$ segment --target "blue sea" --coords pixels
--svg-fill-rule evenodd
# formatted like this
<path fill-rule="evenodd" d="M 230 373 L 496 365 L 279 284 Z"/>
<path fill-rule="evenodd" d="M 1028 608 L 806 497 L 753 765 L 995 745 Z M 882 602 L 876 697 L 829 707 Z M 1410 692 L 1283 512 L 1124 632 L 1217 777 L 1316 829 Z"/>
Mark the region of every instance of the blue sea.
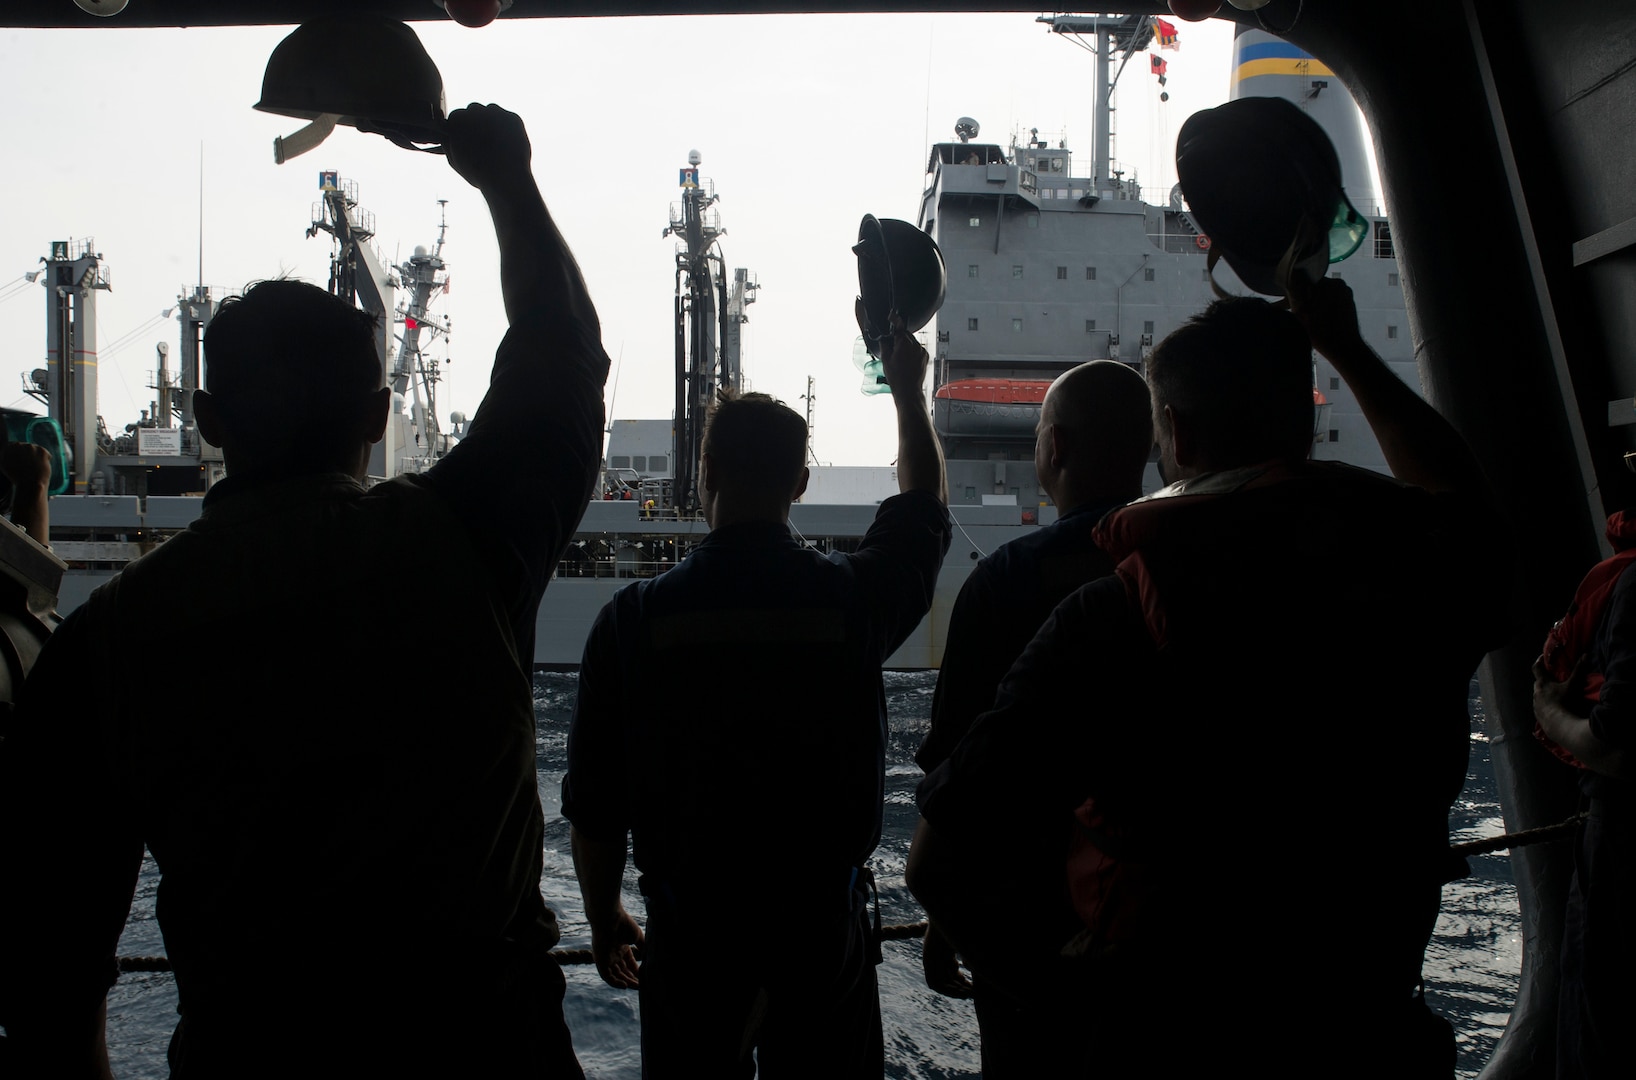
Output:
<path fill-rule="evenodd" d="M 1461 1046 L 1460 1076 L 1476 1077 L 1502 1033 L 1516 990 L 1521 964 L 1520 918 L 1509 858 L 1503 854 L 1471 858 L 1472 876 L 1444 888 L 1442 914 L 1427 956 L 1425 975 L 1429 1003 L 1456 1026 Z M 978 1076 L 978 1035 L 970 1003 L 943 998 L 927 990 L 921 980 L 918 942 L 887 943 L 879 978 L 886 1033 L 887 1077 L 945 1080 Z M 927 728 L 935 673 L 888 674 L 887 691 L 891 725 L 883 841 L 873 860 L 886 924 L 916 922 L 922 914 L 903 885 L 904 863 L 916 816 L 913 794 L 920 775 L 912 756 Z M 542 892 L 561 920 L 564 947 L 586 948 L 589 943 L 570 860 L 568 829 L 560 814 L 560 783 L 565 764 L 567 728 L 576 689 L 573 675 L 541 674 L 535 678 L 538 782 L 548 824 Z M 588 1077 L 615 1080 L 640 1076 L 636 993 L 609 989 L 588 966 L 568 969 L 567 1019 Z M 124 976 L 110 994 L 108 1032 L 115 1075 L 123 1080 L 156 1080 L 166 1076 L 165 1050 L 175 1018 L 175 985 L 168 974 Z M 1452 820 L 1456 842 L 1503 833 L 1478 690 L 1473 682 L 1471 759 L 1467 783 Z M 135 904 L 121 944 L 121 955 L 152 955 L 164 951 L 153 912 L 158 876 L 150 860 L 144 865 Z M 1343 933 L 1315 946 L 1332 951 L 1337 978 L 1344 978 L 1349 945 Z M 1337 1058 L 1366 1033 L 1349 1030 L 1338 1015 L 1332 1041 Z M 267 867 L 270 889 L 294 866 L 274 860 Z M 626 907 L 638 913 L 641 902 L 632 885 L 627 889 Z"/>

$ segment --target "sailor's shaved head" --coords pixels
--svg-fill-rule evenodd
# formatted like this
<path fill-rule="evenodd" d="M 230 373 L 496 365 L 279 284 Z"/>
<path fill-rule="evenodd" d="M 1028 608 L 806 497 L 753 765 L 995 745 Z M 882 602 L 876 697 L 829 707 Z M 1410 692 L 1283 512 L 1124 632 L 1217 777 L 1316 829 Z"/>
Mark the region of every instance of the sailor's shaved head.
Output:
<path fill-rule="evenodd" d="M 1141 478 L 1153 446 L 1150 395 L 1146 381 L 1130 366 L 1114 360 L 1097 360 L 1076 366 L 1055 379 L 1042 404 L 1035 463 L 1042 483 L 1063 510 L 1081 502 L 1114 498 L 1133 499 L 1140 494 Z"/>
<path fill-rule="evenodd" d="M 1044 421 L 1068 429 L 1111 454 L 1126 457 L 1139 457 L 1145 464 L 1153 443 L 1149 389 L 1142 377 L 1130 366 L 1115 360 L 1096 360 L 1076 366 L 1057 378 L 1048 390 L 1042 409 Z"/>

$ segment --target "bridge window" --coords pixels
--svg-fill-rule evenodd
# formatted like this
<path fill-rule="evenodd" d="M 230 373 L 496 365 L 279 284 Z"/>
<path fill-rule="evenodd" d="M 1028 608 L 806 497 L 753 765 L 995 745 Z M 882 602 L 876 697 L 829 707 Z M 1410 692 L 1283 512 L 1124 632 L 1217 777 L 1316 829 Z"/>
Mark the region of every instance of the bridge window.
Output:
<path fill-rule="evenodd" d="M 663 472 L 668 471 L 669 467 L 668 462 L 668 455 L 649 455 L 649 468 L 651 472 Z"/>
<path fill-rule="evenodd" d="M 631 468 L 639 473 L 647 470 L 647 461 L 645 456 L 641 455 L 633 455 Z"/>
<path fill-rule="evenodd" d="M 626 469 L 630 468 L 630 459 L 628 455 L 619 455 L 610 457 L 609 462 L 609 467 L 615 469 Z"/>

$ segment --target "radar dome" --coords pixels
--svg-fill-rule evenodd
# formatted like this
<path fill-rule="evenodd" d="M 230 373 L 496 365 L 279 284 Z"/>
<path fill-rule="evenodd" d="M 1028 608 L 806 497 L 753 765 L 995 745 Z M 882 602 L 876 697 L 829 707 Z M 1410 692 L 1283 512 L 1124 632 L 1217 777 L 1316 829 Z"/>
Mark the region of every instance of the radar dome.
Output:
<path fill-rule="evenodd" d="M 688 152 L 687 158 L 689 165 L 694 166 L 701 164 L 702 156 L 696 148 Z"/>

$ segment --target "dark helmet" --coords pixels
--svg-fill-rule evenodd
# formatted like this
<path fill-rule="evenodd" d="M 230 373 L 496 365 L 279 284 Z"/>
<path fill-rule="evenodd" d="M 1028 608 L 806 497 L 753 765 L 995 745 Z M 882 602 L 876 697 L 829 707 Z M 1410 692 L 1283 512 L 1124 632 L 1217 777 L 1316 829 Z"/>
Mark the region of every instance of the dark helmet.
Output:
<path fill-rule="evenodd" d="M 1306 112 L 1284 98 L 1244 97 L 1195 114 L 1184 123 L 1177 140 L 1176 162 L 1180 184 L 1192 213 L 1210 239 L 1212 264 L 1219 253 L 1249 288 L 1266 295 L 1287 295 L 1290 275 L 1298 271 L 1310 278 L 1322 277 L 1328 265 L 1350 256 L 1368 235 L 1369 223 L 1352 207 L 1343 190 L 1339 157 L 1325 132 Z"/>
<path fill-rule="evenodd" d="M 446 116 L 443 77 L 409 25 L 378 16 L 350 15 L 318 20 L 297 26 L 274 50 L 267 65 L 258 110 L 311 120 L 326 114 L 338 115 L 340 123 L 383 134 L 401 145 L 442 142 Z"/>
<path fill-rule="evenodd" d="M 858 320 L 869 355 L 879 358 L 881 341 L 891 335 L 890 316 L 895 312 L 903 319 L 905 331 L 912 333 L 924 327 L 942 306 L 946 295 L 946 272 L 940 249 L 932 237 L 907 221 L 865 215 L 860 225 L 858 241 L 852 249 L 858 260 L 859 287 Z"/>

